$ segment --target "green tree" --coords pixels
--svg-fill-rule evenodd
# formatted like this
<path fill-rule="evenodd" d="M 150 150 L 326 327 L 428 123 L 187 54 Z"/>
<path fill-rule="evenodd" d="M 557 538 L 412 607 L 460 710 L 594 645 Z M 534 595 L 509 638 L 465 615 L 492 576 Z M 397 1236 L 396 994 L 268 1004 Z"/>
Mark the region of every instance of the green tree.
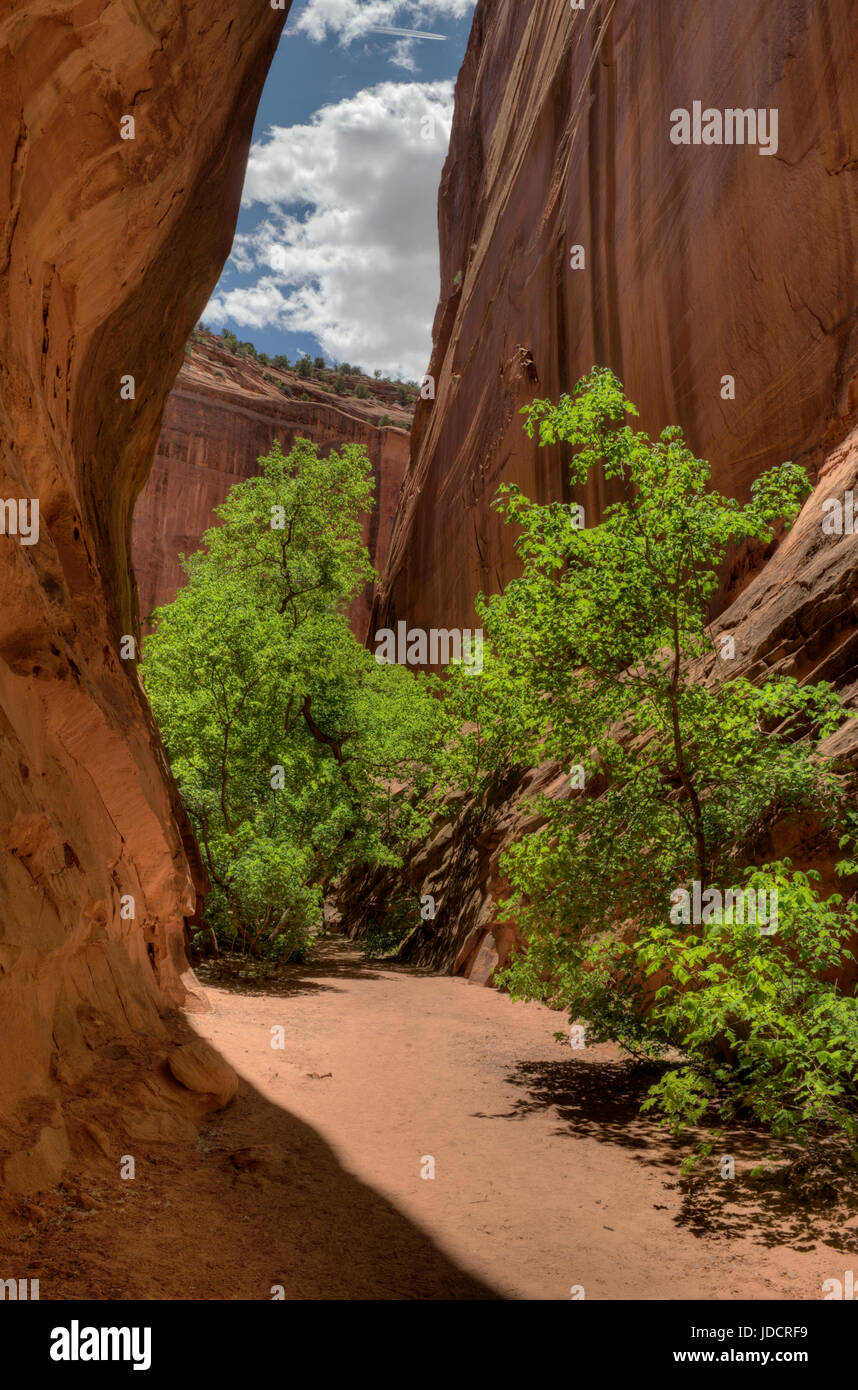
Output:
<path fill-rule="evenodd" d="M 557 404 L 538 400 L 525 410 L 527 432 L 542 444 L 568 446 L 570 487 L 610 498 L 599 525 L 585 526 L 578 504 L 532 502 L 514 485 L 502 486 L 497 504 L 506 521 L 520 528 L 516 546 L 523 573 L 500 594 L 477 602 L 487 639 L 476 720 L 466 739 L 491 746 L 494 762 L 534 764 L 554 757 L 571 774 L 567 795 L 535 798 L 532 808 L 543 825 L 511 848 L 503 861 L 514 891 L 510 903 L 530 944 L 504 977 L 516 995 L 552 999 L 589 1018 L 598 1034 L 631 1044 L 689 1047 L 694 1036 L 648 987 L 658 941 L 701 941 L 701 924 L 678 929 L 669 919 L 676 887 L 697 882 L 700 893 L 734 886 L 742 853 L 779 816 L 810 807 L 832 827 L 837 813 L 838 784 L 815 748 L 845 717 L 840 699 L 825 682 L 812 686 L 778 675 L 759 685 L 730 673 L 711 637 L 708 608 L 729 546 L 742 542 L 771 543 L 778 520 L 789 524 L 810 488 L 802 470 L 787 462 L 758 478 L 744 505 L 709 488 L 709 467 L 688 449 L 678 428 L 668 428 L 654 441 L 627 423 L 637 412 L 610 371 L 596 370 Z M 672 1118 L 691 1122 L 695 1086 L 676 1073 L 671 1094 Z M 733 957 L 732 987 L 747 1000 L 754 994 L 754 956 Z M 722 1039 L 712 1027 L 697 1037 L 700 1065 Z M 634 922 L 635 946 L 616 942 L 616 928 Z M 772 885 L 787 869 L 772 865 Z M 773 955 L 766 936 L 757 951 Z"/>
<path fill-rule="evenodd" d="M 425 825 L 419 790 L 429 788 L 439 714 L 429 680 L 398 666 L 380 666 L 350 632 L 345 608 L 373 574 L 361 536 L 361 518 L 372 503 L 372 471 L 363 447 L 349 446 L 320 460 L 315 445 L 300 439 L 287 457 L 277 445 L 260 461 L 261 475 L 236 486 L 216 512 L 221 524 L 205 533 L 202 550 L 183 562 L 189 580 L 172 603 L 156 612 L 157 630 L 145 643 L 143 678 L 212 878 L 213 889 L 206 903 L 206 920 L 221 944 L 288 955 L 303 950 L 320 919 L 323 895 L 331 878 L 353 862 L 398 865 L 404 848 Z M 399 789 L 407 782 L 418 794 L 406 800 Z"/>
<path fill-rule="evenodd" d="M 308 379 L 312 377 L 313 373 L 313 369 L 312 362 L 309 356 L 305 354 L 298 361 L 296 367 L 297 374 L 304 379 Z"/>

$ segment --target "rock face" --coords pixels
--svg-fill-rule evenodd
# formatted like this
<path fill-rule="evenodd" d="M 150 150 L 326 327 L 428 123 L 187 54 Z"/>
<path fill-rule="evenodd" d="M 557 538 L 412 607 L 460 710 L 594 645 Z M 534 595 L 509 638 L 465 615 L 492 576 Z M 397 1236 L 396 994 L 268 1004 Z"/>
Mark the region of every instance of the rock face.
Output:
<path fill-rule="evenodd" d="M 378 604 L 379 627 L 404 617 L 416 627 L 472 626 L 474 594 L 500 588 L 512 574 L 511 538 L 489 505 L 499 482 L 512 479 L 538 500 L 565 498 L 568 491 L 562 448 L 538 450 L 523 434 L 518 409 L 537 395 L 555 398 L 595 364 L 614 368 L 650 430 L 680 423 L 695 451 L 710 460 L 720 490 L 741 495 L 762 469 L 786 458 L 818 463 L 818 447 L 843 437 L 855 405 L 858 214 L 858 87 L 854 8 L 849 0 L 706 4 L 667 0 L 655 6 L 632 0 L 574 8 L 565 0 L 479 0 L 457 92 L 452 138 L 439 196 L 442 293 L 434 325 L 435 400 L 417 404 L 411 461 Z M 762 155 L 758 146 L 671 144 L 671 111 L 705 107 L 778 109 L 778 153 Z M 735 400 L 722 399 L 722 377 L 735 378 Z M 747 561 L 738 556 L 734 584 L 746 579 Z M 593 517 L 603 498 L 579 497 Z"/>
<path fill-rule="evenodd" d="M 184 346 L 230 249 L 255 107 L 286 14 L 254 0 L 97 0 L 48 2 L 0 9 L 0 426 L 0 496 L 39 503 L 39 541 L 23 545 L 19 534 L 0 534 L 0 1013 L 3 1019 L 0 1065 L 0 1170 L 9 1189 L 28 1191 L 56 1177 L 86 1111 L 67 1089 L 132 1046 L 165 1036 L 160 1013 L 183 999 L 185 921 L 195 910 L 196 853 L 124 638 L 140 636 L 130 544 L 132 510 L 155 451 L 164 403 L 181 364 Z M 120 138 L 124 116 L 134 117 L 134 139 Z"/>
<path fill-rule="evenodd" d="M 854 536 L 826 536 L 821 529 L 823 501 L 858 486 L 858 331 L 858 78 L 850 0 L 705 4 L 627 0 L 575 10 L 564 0 L 480 0 L 457 90 L 451 145 L 438 199 L 443 291 L 434 326 L 435 401 L 418 403 L 409 468 L 376 606 L 378 627 L 403 618 L 413 627 L 472 626 L 474 594 L 500 589 L 514 573 L 511 537 L 489 505 L 500 481 L 514 481 L 537 500 L 570 499 L 562 448 L 540 449 L 523 434 L 518 411 L 536 396 L 556 398 L 596 363 L 614 368 L 652 433 L 678 422 L 696 452 L 712 461 L 715 486 L 742 497 L 760 471 L 786 458 L 802 462 L 820 483 L 795 528 L 772 556 L 737 554 L 721 586 L 719 627 L 736 637 L 736 673 L 779 670 L 836 683 L 851 702 L 858 693 L 858 564 Z M 458 807 L 409 866 L 409 891 L 438 893 L 438 917 L 415 927 L 404 956 L 488 982 L 516 939 L 514 925 L 499 920 L 495 903 L 505 889 L 499 860 L 523 825 L 519 799 L 527 790 L 559 788 L 558 768 L 546 766 L 500 794 L 471 824 Z M 757 147 L 671 143 L 671 112 L 702 107 L 778 109 L 778 152 L 764 156 Z M 831 849 L 809 827 L 778 827 L 770 851 L 827 870 Z M 365 900 L 373 911 L 397 885 L 383 876 L 345 889 L 347 912 Z M 851 722 L 831 740 L 830 750 L 855 763 L 858 740 Z M 593 521 L 605 499 L 593 492 L 577 497 Z"/>
<path fill-rule="evenodd" d="M 317 442 L 323 455 L 347 444 L 363 444 L 373 466 L 376 506 L 365 522 L 364 538 L 377 571 L 383 567 L 409 451 L 410 413 L 390 404 L 385 411 L 398 427 L 377 427 L 378 408 L 356 398 L 335 398 L 289 371 L 275 373 L 224 350 L 215 338 L 202 336 L 184 365 L 168 399 L 152 471 L 135 508 L 133 531 L 134 564 L 144 620 L 155 606 L 171 601 L 184 578 L 178 556 L 197 550 L 203 532 L 215 522 L 211 509 L 224 500 L 231 486 L 254 474 L 258 457 L 269 452 L 276 438 L 287 452 L 298 436 Z M 357 636 L 365 637 L 373 592 L 370 586 L 352 605 L 352 623 Z M 293 394 L 284 396 L 279 383 Z"/>

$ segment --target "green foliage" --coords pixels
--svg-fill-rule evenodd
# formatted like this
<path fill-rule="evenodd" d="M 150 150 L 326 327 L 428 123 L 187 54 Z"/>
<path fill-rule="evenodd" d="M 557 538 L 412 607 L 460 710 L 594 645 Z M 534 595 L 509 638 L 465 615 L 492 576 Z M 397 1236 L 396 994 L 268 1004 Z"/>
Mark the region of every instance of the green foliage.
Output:
<path fill-rule="evenodd" d="M 336 376 L 334 383 L 334 389 L 337 394 L 342 395 L 347 393 L 347 384 L 345 378 L 342 374 Z"/>
<path fill-rule="evenodd" d="M 722 1087 L 780 1132 L 800 1133 L 803 1115 L 844 1126 L 839 1094 L 790 1097 L 793 1071 L 772 1061 L 785 1036 L 780 1021 L 766 1016 L 754 1029 L 750 1014 L 770 988 L 781 998 L 788 949 L 804 913 L 831 933 L 851 931 L 852 910 L 820 903 L 807 884 L 775 865 L 770 874 L 785 895 L 788 924 L 773 938 L 668 926 L 671 892 L 682 884 L 733 886 L 741 847 L 754 844 L 776 817 L 811 808 L 824 826 L 836 823 L 838 786 L 816 745 L 842 723 L 846 713 L 832 687 L 777 676 L 759 687 L 729 671 L 714 649 L 707 612 L 728 547 L 741 542 L 771 543 L 779 520 L 789 525 L 810 488 L 803 470 L 783 463 L 757 479 L 744 505 L 709 488 L 709 467 L 688 449 L 678 428 L 668 428 L 654 441 L 627 423 L 637 412 L 611 372 L 597 369 L 556 405 L 538 400 L 524 410 L 527 432 L 543 445 L 570 446 L 569 484 L 609 498 L 600 525 L 582 526 L 573 505 L 531 502 L 514 484 L 501 487 L 497 504 L 505 520 L 517 527 L 521 576 L 492 598 L 477 600 L 485 635 L 483 674 L 471 686 L 470 728 L 457 739 L 462 762 L 535 765 L 553 757 L 576 775 L 566 794 L 533 798 L 531 808 L 543 824 L 509 850 L 503 864 L 513 888 L 509 903 L 531 945 L 505 977 L 518 995 L 550 999 L 597 1022 L 597 1031 L 634 1049 L 669 1043 L 686 1052 L 688 1068 L 670 1072 L 651 1099 L 671 1118 L 692 1124 Z M 814 994 L 812 962 L 797 995 L 803 1043 L 829 1080 L 825 1030 L 846 1028 L 854 1001 Z M 750 1037 L 726 1068 L 711 1056 L 717 1040 L 734 1040 L 745 1027 Z M 672 972 L 654 1007 L 645 986 L 655 964 Z M 623 922 L 634 922 L 643 955 L 613 938 Z M 723 953 L 729 986 L 706 970 L 715 951 Z M 701 986 L 687 994 L 692 958 L 701 975 Z"/>
<path fill-rule="evenodd" d="M 653 1008 L 646 1018 L 647 1032 L 680 1050 L 687 1060 L 653 1087 L 643 1108 L 658 1108 L 675 1131 L 695 1122 L 711 1103 L 722 1123 L 743 1112 L 769 1127 L 775 1136 L 804 1140 L 834 1129 L 853 1141 L 858 1135 L 858 1116 L 855 1109 L 855 1059 L 858 1046 L 858 1000 L 842 995 L 835 984 L 821 979 L 821 973 L 840 970 L 855 958 L 848 946 L 858 929 L 858 908 L 836 894 L 823 901 L 811 880 L 819 875 L 798 873 L 786 861 L 749 872 L 748 888 L 778 893 L 778 924 L 773 935 L 760 935 L 759 926 L 726 921 L 705 924 L 699 932 L 679 940 L 670 927 L 651 928 L 638 942 L 634 956 L 648 983 L 666 980 L 656 988 Z M 725 1049 L 730 1065 L 712 1057 L 713 1038 Z"/>
<path fill-rule="evenodd" d="M 309 355 L 305 355 L 298 360 L 296 367 L 297 374 L 303 379 L 308 379 L 312 377 L 313 371 L 313 366 Z"/>
<path fill-rule="evenodd" d="M 370 396 L 370 391 L 368 385 L 362 381 L 356 385 L 354 392 L 355 396 L 360 399 L 368 399 Z"/>
<path fill-rule="evenodd" d="M 171 605 L 156 611 L 157 630 L 145 643 L 143 678 L 215 887 L 206 902 L 207 919 L 222 944 L 240 943 L 244 950 L 291 954 L 303 949 L 320 919 L 322 897 L 332 877 L 354 862 L 399 866 L 404 847 L 426 827 L 419 792 L 429 786 L 440 715 L 429 680 L 402 667 L 379 665 L 351 634 L 345 609 L 373 574 L 361 537 L 361 518 L 372 503 L 372 470 L 363 448 L 351 445 L 320 460 L 315 445 L 300 439 L 287 457 L 276 444 L 260 464 L 262 474 L 236 486 L 216 512 L 221 524 L 204 535 L 204 549 L 183 562 L 189 580 Z M 393 793 L 404 780 L 414 785 L 416 796 L 406 804 Z"/>
<path fill-rule="evenodd" d="M 273 365 L 280 370 L 284 370 L 288 369 L 290 365 L 288 356 L 284 354 L 276 354 L 273 359 Z"/>

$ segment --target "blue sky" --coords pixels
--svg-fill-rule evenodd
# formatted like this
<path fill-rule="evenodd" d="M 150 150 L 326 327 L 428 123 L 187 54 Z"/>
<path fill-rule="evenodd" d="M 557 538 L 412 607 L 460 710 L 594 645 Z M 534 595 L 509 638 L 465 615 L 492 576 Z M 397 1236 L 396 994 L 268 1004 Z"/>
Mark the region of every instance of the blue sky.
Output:
<path fill-rule="evenodd" d="M 417 379 L 426 369 L 431 348 L 431 325 L 439 293 L 436 205 L 438 183 L 447 148 L 455 78 L 465 52 L 475 0 L 295 0 L 259 107 L 233 251 L 203 317 L 213 328 L 227 327 L 268 353 L 285 352 L 293 362 L 301 351 Z M 444 35 L 443 40 L 377 32 L 381 28 Z"/>

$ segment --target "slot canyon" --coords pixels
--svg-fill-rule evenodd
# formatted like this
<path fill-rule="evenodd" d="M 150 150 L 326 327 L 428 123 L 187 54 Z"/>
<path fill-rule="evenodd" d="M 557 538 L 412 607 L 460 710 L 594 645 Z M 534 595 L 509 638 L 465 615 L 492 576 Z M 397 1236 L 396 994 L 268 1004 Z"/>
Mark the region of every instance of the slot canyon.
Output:
<path fill-rule="evenodd" d="M 193 552 L 231 486 L 252 476 L 273 442 L 366 447 L 377 500 L 362 535 L 378 577 L 350 605 L 351 632 L 370 647 L 379 628 L 475 628 L 474 596 L 499 592 L 519 571 L 511 533 L 492 504 L 499 484 L 513 482 L 538 503 L 578 501 L 594 525 L 611 499 L 600 479 L 570 489 L 567 446 L 528 439 L 520 411 L 536 397 L 556 399 L 597 364 L 614 370 L 651 434 L 677 423 L 723 494 L 747 502 L 755 478 L 786 459 L 805 467 L 813 488 L 791 530 L 766 546 L 733 546 L 713 603 L 714 631 L 733 635 L 738 675 L 830 682 L 851 710 L 858 696 L 858 569 L 853 536 L 820 534 L 822 500 L 858 487 L 858 26 L 852 0 L 592 1 L 476 0 L 438 197 L 440 289 L 427 366 L 434 393 L 410 406 L 327 395 L 288 372 L 273 377 L 207 332 L 192 339 L 232 246 L 256 111 L 289 11 L 253 0 L 0 0 L 0 163 L 5 191 L 0 238 L 0 496 L 39 499 L 40 543 L 0 535 L 0 1277 L 41 1274 L 42 1298 L 266 1298 L 279 1279 L 289 1298 L 564 1298 L 582 1281 L 595 1298 L 639 1298 L 657 1251 L 649 1298 L 730 1298 L 811 1298 L 846 1257 L 829 1232 L 788 1262 L 789 1229 L 758 1250 L 746 1227 L 701 1246 L 691 1218 L 671 1246 L 666 1227 L 684 1201 L 654 1165 L 639 1173 L 629 1147 L 610 1147 L 594 1070 L 569 1100 L 553 1035 L 564 1018 L 488 987 L 523 936 L 505 910 L 504 852 L 528 824 L 527 795 L 561 795 L 566 770 L 553 760 L 512 779 L 465 835 L 455 807 L 410 854 L 405 880 L 442 903 L 391 964 L 360 960 L 359 932 L 399 882 L 387 868 L 350 872 L 330 900 L 320 959 L 284 968 L 282 989 L 210 990 L 191 956 L 211 880 L 136 666 L 150 614 L 181 588 L 180 554 Z M 671 145 L 668 113 L 700 99 L 716 109 L 749 104 L 779 111 L 778 150 Z M 150 1155 L 145 1181 L 154 1224 L 139 1231 L 142 1273 L 123 1246 L 109 1189 L 124 1154 Z M 589 1057 L 616 1088 L 617 1125 L 670 1168 L 674 1141 L 648 1131 L 618 1049 L 603 1043 Z M 364 1128 L 403 1166 L 444 1134 L 455 1193 L 439 1216 L 428 1183 L 390 1183 Z M 835 853 L 811 817 L 771 829 L 771 849 L 832 881 Z M 840 771 L 858 770 L 858 735 L 850 719 L 822 743 Z M 266 1033 L 288 1013 L 294 1070 L 277 1078 Z M 639 1176 L 642 1194 L 622 1260 L 607 1241 Z M 578 1230 L 590 1276 L 563 1275 L 562 1229 Z M 215 1233 L 189 1274 L 179 1248 L 207 1223 Z M 491 1212 L 522 1251 L 511 1263 L 480 1218 Z M 551 1172 L 571 1173 L 598 1204 L 552 1188 Z M 487 1128 L 499 1105 L 517 1118 L 500 1140 Z M 190 1216 L 171 1233 L 167 1208 L 186 1193 Z M 278 1222 L 298 1253 L 292 1266 L 269 1232 Z M 546 1210 L 557 1228 L 527 1244 Z M 373 1039 L 390 1059 L 372 1071 Z M 131 113 L 135 139 L 117 133 Z"/>

